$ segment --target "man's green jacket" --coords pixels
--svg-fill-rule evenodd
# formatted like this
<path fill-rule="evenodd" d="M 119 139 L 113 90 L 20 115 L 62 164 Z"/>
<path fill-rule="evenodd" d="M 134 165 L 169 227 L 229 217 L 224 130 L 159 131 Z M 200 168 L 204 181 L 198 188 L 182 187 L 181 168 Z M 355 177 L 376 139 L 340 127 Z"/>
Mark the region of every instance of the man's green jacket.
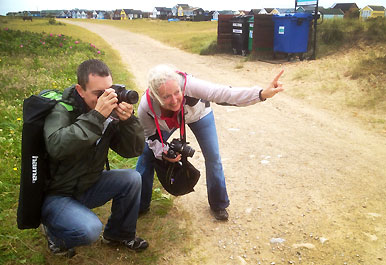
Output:
<path fill-rule="evenodd" d="M 52 111 L 46 118 L 44 128 L 44 133 L 46 148 L 49 154 L 51 176 L 47 183 L 46 195 L 53 195 L 72 196 L 77 197 L 98 181 L 104 168 L 107 158 L 109 147 L 117 153 L 123 157 L 127 158 L 139 156 L 142 152 L 144 147 L 144 136 L 143 129 L 137 118 L 133 114 L 127 121 L 121 121 L 115 120 L 109 123 L 107 122 L 105 117 L 95 110 L 87 110 L 85 104 L 76 91 L 74 85 L 63 92 L 63 101 L 73 107 L 72 111 L 67 110 L 63 104 L 57 104 Z M 103 129 L 107 124 L 107 129 Z"/>

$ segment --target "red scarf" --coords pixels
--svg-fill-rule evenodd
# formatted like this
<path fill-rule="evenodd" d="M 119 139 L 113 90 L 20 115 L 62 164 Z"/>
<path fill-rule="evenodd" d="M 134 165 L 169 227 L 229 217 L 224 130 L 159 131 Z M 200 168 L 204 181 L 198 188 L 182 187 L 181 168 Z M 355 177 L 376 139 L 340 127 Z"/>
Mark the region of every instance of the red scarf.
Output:
<path fill-rule="evenodd" d="M 169 129 L 176 128 L 180 128 L 180 124 L 178 122 L 178 113 L 180 112 L 177 111 L 173 112 L 173 113 L 172 117 L 166 117 L 162 116 L 162 113 L 160 117 L 161 120 L 165 120 L 166 123 L 169 128 Z"/>

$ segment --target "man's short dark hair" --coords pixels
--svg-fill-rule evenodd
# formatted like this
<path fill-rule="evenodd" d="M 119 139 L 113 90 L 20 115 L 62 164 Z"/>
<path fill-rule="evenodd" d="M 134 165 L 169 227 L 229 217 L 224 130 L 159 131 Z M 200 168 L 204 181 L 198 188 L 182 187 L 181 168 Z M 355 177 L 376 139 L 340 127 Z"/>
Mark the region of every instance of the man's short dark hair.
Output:
<path fill-rule="evenodd" d="M 97 59 L 89 59 L 80 64 L 77 70 L 77 81 L 80 86 L 85 90 L 86 90 L 86 84 L 88 83 L 90 74 L 95 75 L 102 77 L 111 76 L 111 72 L 107 65 L 103 62 Z"/>

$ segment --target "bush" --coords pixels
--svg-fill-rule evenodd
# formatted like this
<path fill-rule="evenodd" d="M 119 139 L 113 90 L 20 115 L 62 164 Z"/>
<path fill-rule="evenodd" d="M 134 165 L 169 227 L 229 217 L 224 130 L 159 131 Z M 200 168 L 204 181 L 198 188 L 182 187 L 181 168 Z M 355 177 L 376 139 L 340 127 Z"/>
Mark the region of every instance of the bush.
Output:
<path fill-rule="evenodd" d="M 330 21 L 325 21 L 325 23 L 320 26 L 319 35 L 321 40 L 326 44 L 331 44 L 335 42 L 340 42 L 342 41 L 344 37 L 344 33 L 341 21 L 336 19 L 334 19 Z"/>
<path fill-rule="evenodd" d="M 366 39 L 374 41 L 386 41 L 386 18 L 384 17 L 378 17 L 376 18 L 370 18 L 366 20 L 365 25 L 367 29 L 366 32 L 366 36 L 365 34 Z"/>
<path fill-rule="evenodd" d="M 0 244 L 0 264 L 45 264 L 42 238 L 38 230 L 18 230 L 15 224 L 20 175 L 22 118 L 23 99 L 44 89 L 56 89 L 61 90 L 73 84 L 76 79 L 76 68 L 84 60 L 97 57 L 103 59 L 103 55 L 97 53 L 95 46 L 75 40 L 70 37 L 59 34 L 42 34 L 5 29 L 0 29 L 0 144 L 0 155 L 1 159 L 0 168 L 0 218 L 1 222 L 0 233 L 2 240 Z"/>
<path fill-rule="evenodd" d="M 7 28 L 0 30 L 0 39 L 2 40 L 0 43 L 0 54 L 13 55 L 19 54 L 32 55 L 54 55 L 61 53 L 70 54 L 80 50 L 94 54 L 100 54 L 104 52 L 97 49 L 94 45 L 83 43 L 78 40 L 75 40 L 68 36 L 61 34 L 56 35 L 52 34 L 37 33 L 27 32 L 28 31 L 10 30 Z"/>
<path fill-rule="evenodd" d="M 95 45 L 82 42 L 61 34 L 56 35 L 52 34 L 36 33 L 11 30 L 6 28 L 0 31 L 0 59 L 0 88 L 0 99 L 9 100 L 16 98 L 22 98 L 43 89 L 61 87 L 62 89 L 68 85 L 64 82 L 59 84 L 58 80 L 65 80 L 62 75 L 67 75 L 74 80 L 73 73 L 79 63 L 83 60 L 97 57 L 102 58 L 105 53 L 95 47 Z M 46 87 L 46 84 L 56 82 L 52 87 Z M 53 76 L 55 80 L 50 80 Z M 68 64 L 72 62 L 75 64 Z"/>
<path fill-rule="evenodd" d="M 48 23 L 52 25 L 56 24 L 56 22 L 55 18 L 50 18 L 48 22 Z"/>
<path fill-rule="evenodd" d="M 386 40 L 386 18 L 382 17 L 376 18 L 371 18 L 364 21 L 357 19 L 349 19 L 351 18 L 327 20 L 319 26 L 318 34 L 321 41 L 325 44 L 354 44 L 360 41 L 371 41 L 380 42 Z"/>
<path fill-rule="evenodd" d="M 55 18 L 54 17 L 50 17 L 52 18 L 49 18 L 48 23 L 51 25 L 57 25 L 64 26 L 66 25 L 60 22 L 57 22 Z"/>
<path fill-rule="evenodd" d="M 217 44 L 217 40 L 216 40 L 212 42 L 208 45 L 208 46 L 204 48 L 200 51 L 200 55 L 212 55 L 217 53 L 218 51 Z"/>

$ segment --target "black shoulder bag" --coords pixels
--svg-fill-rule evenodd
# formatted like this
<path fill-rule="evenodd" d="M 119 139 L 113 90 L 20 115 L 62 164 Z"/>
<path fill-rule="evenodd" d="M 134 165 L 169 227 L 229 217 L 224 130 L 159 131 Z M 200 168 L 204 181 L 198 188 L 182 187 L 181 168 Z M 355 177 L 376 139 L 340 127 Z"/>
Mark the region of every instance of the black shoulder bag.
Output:
<path fill-rule="evenodd" d="M 175 196 L 179 196 L 187 194 L 194 191 L 194 187 L 198 181 L 200 177 L 200 172 L 188 161 L 186 156 L 182 155 L 181 161 L 173 163 L 168 161 L 164 160 L 155 159 L 154 166 L 158 178 L 161 184 L 167 192 Z M 181 116 L 180 139 L 182 144 L 186 144 L 186 140 L 184 111 L 182 106 L 181 111 Z M 150 109 L 153 113 L 157 129 L 162 145 L 164 145 L 157 117 L 153 108 L 151 104 L 151 100 L 149 94 L 149 90 L 147 90 L 146 94 Z M 184 88 L 185 91 L 185 85 Z"/>

